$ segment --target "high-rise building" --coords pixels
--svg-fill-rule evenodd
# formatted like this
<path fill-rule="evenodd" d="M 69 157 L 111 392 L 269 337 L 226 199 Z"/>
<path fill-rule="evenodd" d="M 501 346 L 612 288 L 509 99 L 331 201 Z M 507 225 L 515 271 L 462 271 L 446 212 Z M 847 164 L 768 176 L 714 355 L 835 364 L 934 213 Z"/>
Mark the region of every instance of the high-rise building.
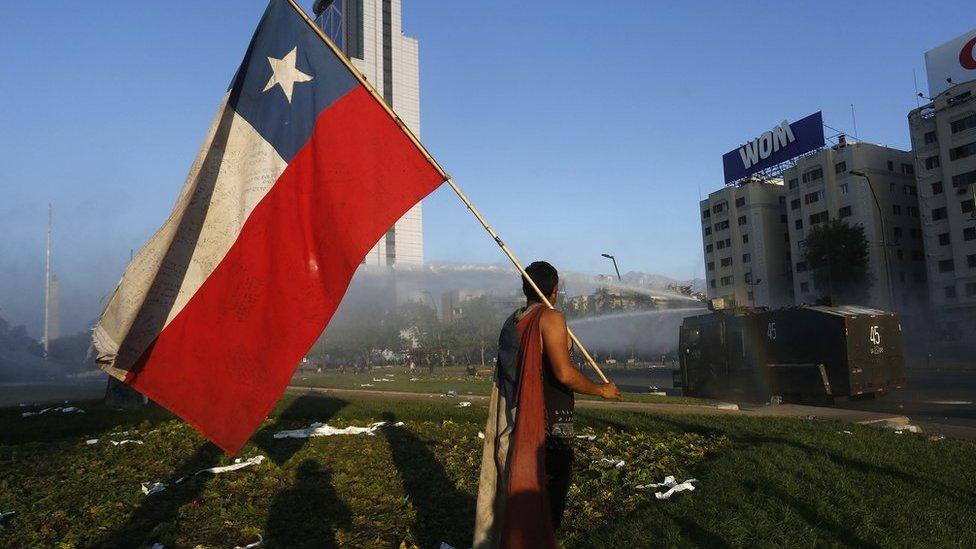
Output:
<path fill-rule="evenodd" d="M 793 289 L 796 303 L 814 303 L 824 296 L 838 297 L 835 287 L 817 287 L 806 259 L 806 239 L 810 231 L 832 220 L 842 220 L 853 226 L 862 225 L 868 244 L 868 276 L 870 281 L 868 302 L 859 304 L 904 312 L 920 310 L 926 306 L 925 263 L 913 158 L 909 152 L 864 142 L 850 142 L 841 135 L 837 144 L 798 158 L 792 167 L 784 171 L 793 275 Z"/>
<path fill-rule="evenodd" d="M 372 85 L 383 97 L 415 135 L 420 136 L 419 81 L 419 48 L 417 40 L 403 35 L 401 27 L 401 0 L 318 0 L 315 5 L 316 22 L 346 54 Z M 389 266 L 398 265 L 418 265 L 423 263 L 422 204 L 418 203 L 390 228 L 364 259 L 364 264 Z"/>
<path fill-rule="evenodd" d="M 706 272 L 706 289 L 709 298 L 724 298 L 727 305 L 781 307 L 793 304 L 793 290 L 789 275 L 789 245 L 787 239 L 785 199 L 785 187 L 780 179 L 767 180 L 755 178 L 717 190 L 700 202 Z"/>
<path fill-rule="evenodd" d="M 976 329 L 976 80 L 951 86 L 940 93 L 927 104 L 910 112 L 908 117 L 916 168 L 923 234 L 925 242 L 929 292 L 935 317 L 940 324 L 937 328 L 947 337 L 954 338 L 965 331 Z"/>

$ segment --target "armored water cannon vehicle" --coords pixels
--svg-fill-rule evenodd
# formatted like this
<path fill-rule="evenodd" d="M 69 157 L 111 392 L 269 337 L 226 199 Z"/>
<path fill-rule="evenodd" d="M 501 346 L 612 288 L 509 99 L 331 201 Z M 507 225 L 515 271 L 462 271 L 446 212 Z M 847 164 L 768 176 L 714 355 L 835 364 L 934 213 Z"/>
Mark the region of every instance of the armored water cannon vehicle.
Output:
<path fill-rule="evenodd" d="M 777 398 L 789 402 L 830 402 L 839 397 L 857 397 L 863 395 L 879 395 L 905 384 L 904 353 L 900 320 L 896 313 L 852 305 L 829 306 L 821 305 L 770 310 L 741 308 L 718 310 L 708 314 L 685 318 L 679 332 L 680 372 L 684 394 L 692 396 L 762 402 Z"/>

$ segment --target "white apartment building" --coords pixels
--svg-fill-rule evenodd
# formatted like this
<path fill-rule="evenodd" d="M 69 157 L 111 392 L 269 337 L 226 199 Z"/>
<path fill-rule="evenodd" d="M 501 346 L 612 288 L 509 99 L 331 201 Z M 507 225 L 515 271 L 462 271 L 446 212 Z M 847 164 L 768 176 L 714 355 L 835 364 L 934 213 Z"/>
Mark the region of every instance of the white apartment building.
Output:
<path fill-rule="evenodd" d="M 908 118 L 916 167 L 923 234 L 925 242 L 929 292 L 933 310 L 941 325 L 937 327 L 947 336 L 956 337 L 965 330 L 976 330 L 976 181 L 976 82 L 968 82 L 949 87 L 925 105 L 910 112 Z"/>
<path fill-rule="evenodd" d="M 706 273 L 706 291 L 709 298 L 723 298 L 734 306 L 763 306 L 774 308 L 793 305 L 793 289 L 789 274 L 789 249 L 786 225 L 785 188 L 781 179 L 767 180 L 751 179 L 737 185 L 724 187 L 712 193 L 700 203 Z"/>
<path fill-rule="evenodd" d="M 420 134 L 419 69 L 419 48 L 417 40 L 403 35 L 401 24 L 401 0 L 318 0 L 315 4 L 316 21 L 359 69 L 418 138 Z M 371 265 L 419 265 L 423 263 L 423 231 L 422 204 L 418 203 L 396 223 L 366 256 L 363 263 Z"/>
<path fill-rule="evenodd" d="M 786 185 L 787 211 L 793 274 L 792 281 L 796 304 L 813 303 L 831 294 L 831 287 L 817 287 L 805 258 L 807 236 L 811 230 L 828 221 L 838 219 L 850 224 L 863 226 L 868 244 L 868 272 L 873 281 L 869 289 L 869 302 L 858 304 L 904 312 L 920 310 L 926 305 L 926 270 L 917 191 L 914 173 L 915 165 L 912 153 L 869 143 L 851 142 L 841 136 L 838 144 L 798 158 L 783 174 Z M 851 170 L 865 175 L 852 175 Z"/>

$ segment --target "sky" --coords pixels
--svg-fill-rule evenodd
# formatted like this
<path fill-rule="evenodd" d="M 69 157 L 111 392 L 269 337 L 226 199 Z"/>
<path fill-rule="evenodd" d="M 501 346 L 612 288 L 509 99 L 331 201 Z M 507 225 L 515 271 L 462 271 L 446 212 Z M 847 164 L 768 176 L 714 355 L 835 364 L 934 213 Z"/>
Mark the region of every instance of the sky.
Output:
<path fill-rule="evenodd" d="M 595 274 L 613 272 L 604 252 L 616 255 L 622 272 L 641 271 L 685 279 L 704 276 L 697 200 L 722 186 L 721 155 L 782 121 L 823 110 L 825 123 L 853 135 L 852 103 L 860 139 L 908 150 L 907 112 L 916 106 L 914 74 L 925 92 L 923 52 L 976 26 L 970 2 L 618 2 L 403 0 L 403 30 L 420 41 L 421 139 L 524 262 L 545 258 L 561 269 Z M 42 321 L 46 204 L 54 203 L 54 265 L 61 284 L 62 332 L 83 330 L 98 316 L 134 249 L 138 250 L 167 217 L 201 141 L 266 4 L 264 0 L 144 2 L 103 1 L 90 3 L 0 2 L 0 58 L 4 59 L 0 96 L 0 316 L 39 335 Z M 505 258 L 446 185 L 424 201 L 425 255 L 428 262 L 499 263 Z"/>

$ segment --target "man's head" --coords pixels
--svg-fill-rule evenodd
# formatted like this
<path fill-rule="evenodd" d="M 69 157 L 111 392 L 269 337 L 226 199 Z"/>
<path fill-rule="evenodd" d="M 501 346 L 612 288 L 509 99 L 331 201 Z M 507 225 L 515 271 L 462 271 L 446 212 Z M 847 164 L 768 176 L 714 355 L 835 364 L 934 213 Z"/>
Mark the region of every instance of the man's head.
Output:
<path fill-rule="evenodd" d="M 558 284 L 558 272 L 552 265 L 544 261 L 535 261 L 525 268 L 525 271 L 536 285 L 549 300 L 551 304 L 555 305 L 555 300 Z M 529 302 L 542 302 L 528 281 L 523 276 L 523 292 Z"/>

